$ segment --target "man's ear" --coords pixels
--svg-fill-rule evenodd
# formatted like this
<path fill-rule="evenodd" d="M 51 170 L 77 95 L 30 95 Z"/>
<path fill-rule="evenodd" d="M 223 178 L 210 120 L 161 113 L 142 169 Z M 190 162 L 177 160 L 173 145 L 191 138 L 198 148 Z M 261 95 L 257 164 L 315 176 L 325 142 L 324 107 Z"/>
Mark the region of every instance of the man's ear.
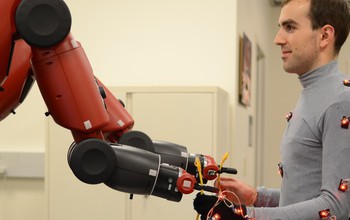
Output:
<path fill-rule="evenodd" d="M 326 25 L 321 28 L 321 39 L 320 44 L 321 48 L 324 48 L 328 46 L 333 43 L 334 46 L 335 36 L 335 29 L 330 25 Z"/>

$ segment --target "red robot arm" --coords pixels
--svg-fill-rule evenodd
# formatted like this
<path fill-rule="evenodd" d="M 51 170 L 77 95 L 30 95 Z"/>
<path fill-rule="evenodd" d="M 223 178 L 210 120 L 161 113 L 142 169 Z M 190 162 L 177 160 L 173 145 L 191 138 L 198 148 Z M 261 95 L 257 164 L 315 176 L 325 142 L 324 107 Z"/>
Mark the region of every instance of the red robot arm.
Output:
<path fill-rule="evenodd" d="M 13 37 L 15 33 L 14 22 L 14 16 L 16 8 L 20 1 L 21 0 L 13 0 L 9 1 L 3 1 L 1 2 L 0 13 L 1 17 L 0 26 L 1 33 L 0 46 L 1 50 L 0 51 L 0 85 L 6 77 L 9 72 L 10 65 L 12 52 L 13 52 L 13 46 L 14 44 Z"/>
<path fill-rule="evenodd" d="M 50 49 L 32 48 L 33 55 L 32 62 L 32 67 L 39 87 L 50 114 L 56 123 L 72 131 L 74 139 L 77 143 L 88 138 L 93 138 L 104 139 L 103 128 L 106 127 L 111 132 L 113 128 L 117 132 L 131 128 L 133 124 L 133 119 L 122 106 L 118 106 L 119 102 L 113 103 L 113 97 L 111 93 L 106 94 L 106 88 L 98 84 L 100 82 L 94 77 L 92 69 L 84 51 L 79 42 L 75 41 L 70 33 L 60 44 L 55 47 Z M 122 113 L 121 115 L 125 116 L 123 120 L 123 125 L 129 125 L 126 127 L 119 126 L 118 122 L 110 118 L 115 114 Z M 110 109 L 116 111 L 109 114 Z"/>
<path fill-rule="evenodd" d="M 8 75 L 5 79 L 1 86 L 2 88 L 2 92 L 0 92 L 0 121 L 7 117 L 11 112 L 13 113 L 20 103 L 22 103 L 31 88 L 34 81 L 33 75 L 31 69 L 30 63 L 31 53 L 31 48 L 22 40 L 17 40 L 14 47 L 12 67 L 10 70 Z"/>
<path fill-rule="evenodd" d="M 114 189 L 133 194 L 153 195 L 175 201 L 180 201 L 183 194 L 191 193 L 195 189 L 202 189 L 216 192 L 215 188 L 199 186 L 196 176 L 197 170 L 194 165 L 195 158 L 199 157 L 203 168 L 203 176 L 208 180 L 214 180 L 219 172 L 237 173 L 234 169 L 222 169 L 215 163 L 214 159 L 208 156 L 188 154 L 185 147 L 166 142 L 153 141 L 144 133 L 131 130 L 135 122 L 124 107 L 103 84 L 94 75 L 87 57 L 80 43 L 74 39 L 70 31 L 71 19 L 68 7 L 62 0 L 9 0 L 0 2 L 0 15 L 6 19 L 0 19 L 0 26 L 4 33 L 4 37 L 0 38 L 0 77 L 1 82 L 0 103 L 0 120 L 4 118 L 22 102 L 35 79 L 48 109 L 48 113 L 57 124 L 71 131 L 74 141 L 68 152 L 68 163 L 76 177 L 86 183 L 92 184 L 103 183 Z"/>

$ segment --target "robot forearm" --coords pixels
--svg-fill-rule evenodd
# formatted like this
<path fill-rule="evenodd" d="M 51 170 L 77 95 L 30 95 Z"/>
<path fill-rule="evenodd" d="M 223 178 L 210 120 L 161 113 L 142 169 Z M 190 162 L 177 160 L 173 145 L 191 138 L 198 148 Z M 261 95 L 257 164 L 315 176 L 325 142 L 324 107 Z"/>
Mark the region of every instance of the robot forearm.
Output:
<path fill-rule="evenodd" d="M 202 170 L 202 175 L 205 181 L 215 179 L 222 170 L 210 156 L 189 154 L 186 148 L 182 146 L 168 142 L 160 141 L 153 141 L 144 133 L 137 131 L 130 131 L 122 136 L 119 143 L 109 143 L 96 139 L 89 139 L 72 145 L 68 154 L 68 162 L 73 172 L 77 178 L 86 183 L 93 184 L 104 183 L 108 186 L 116 190 L 132 194 L 153 195 L 173 201 L 180 201 L 183 194 L 187 194 L 192 193 L 195 189 L 215 192 L 218 190 L 209 186 L 203 186 L 199 185 L 198 172 L 194 164 L 196 156 L 200 159 Z M 236 170 L 232 169 L 230 173 L 236 173 Z"/>
<path fill-rule="evenodd" d="M 93 184 L 104 183 L 108 186 L 116 190 L 132 194 L 149 195 L 153 195 L 173 201 L 180 201 L 182 197 L 182 193 L 177 190 L 177 181 L 183 174 L 184 170 L 180 168 L 161 163 L 160 155 L 141 149 L 125 145 L 112 144 L 112 145 L 98 139 L 88 139 L 76 144 L 74 143 L 71 147 L 68 154 L 68 162 L 74 174 L 82 181 L 89 184 Z"/>
<path fill-rule="evenodd" d="M 173 143 L 165 141 L 153 140 L 146 134 L 140 131 L 133 131 L 128 132 L 121 136 L 118 143 L 131 146 L 149 151 L 161 155 L 161 159 L 162 163 L 166 163 L 171 165 L 180 167 L 184 169 L 188 172 L 193 175 L 197 175 L 197 169 L 195 165 L 195 158 L 198 157 L 202 165 L 202 173 L 205 180 L 213 180 L 217 178 L 217 174 L 225 172 L 226 173 L 237 174 L 237 170 L 232 168 L 220 167 L 211 156 L 207 155 L 198 154 L 194 154 L 188 153 L 187 148 L 183 146 Z"/>

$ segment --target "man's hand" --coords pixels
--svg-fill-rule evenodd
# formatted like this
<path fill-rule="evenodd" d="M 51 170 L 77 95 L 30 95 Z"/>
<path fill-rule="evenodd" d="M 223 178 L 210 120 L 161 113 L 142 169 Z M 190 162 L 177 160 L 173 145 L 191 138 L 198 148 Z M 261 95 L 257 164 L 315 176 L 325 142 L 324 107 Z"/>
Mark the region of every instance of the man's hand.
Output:
<path fill-rule="evenodd" d="M 250 205 L 254 206 L 256 202 L 257 198 L 257 190 L 254 188 L 239 180 L 234 178 L 222 177 L 221 176 L 220 181 L 215 181 L 215 187 L 219 188 L 223 191 L 228 191 L 233 192 L 236 196 L 233 196 L 233 194 L 227 194 L 227 198 L 231 201 L 236 204 L 243 204 L 247 206 L 251 206 Z M 238 202 L 237 196 L 240 200 Z"/>

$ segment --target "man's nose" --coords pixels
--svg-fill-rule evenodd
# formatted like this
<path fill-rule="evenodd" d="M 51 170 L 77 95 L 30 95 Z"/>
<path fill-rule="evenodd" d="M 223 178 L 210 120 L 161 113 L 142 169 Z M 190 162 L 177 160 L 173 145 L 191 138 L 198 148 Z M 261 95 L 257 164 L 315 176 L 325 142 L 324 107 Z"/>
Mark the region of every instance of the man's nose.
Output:
<path fill-rule="evenodd" d="M 277 33 L 274 40 L 274 44 L 277 45 L 282 45 L 286 43 L 285 37 L 284 39 L 282 32 L 281 34 L 281 28 Z"/>

